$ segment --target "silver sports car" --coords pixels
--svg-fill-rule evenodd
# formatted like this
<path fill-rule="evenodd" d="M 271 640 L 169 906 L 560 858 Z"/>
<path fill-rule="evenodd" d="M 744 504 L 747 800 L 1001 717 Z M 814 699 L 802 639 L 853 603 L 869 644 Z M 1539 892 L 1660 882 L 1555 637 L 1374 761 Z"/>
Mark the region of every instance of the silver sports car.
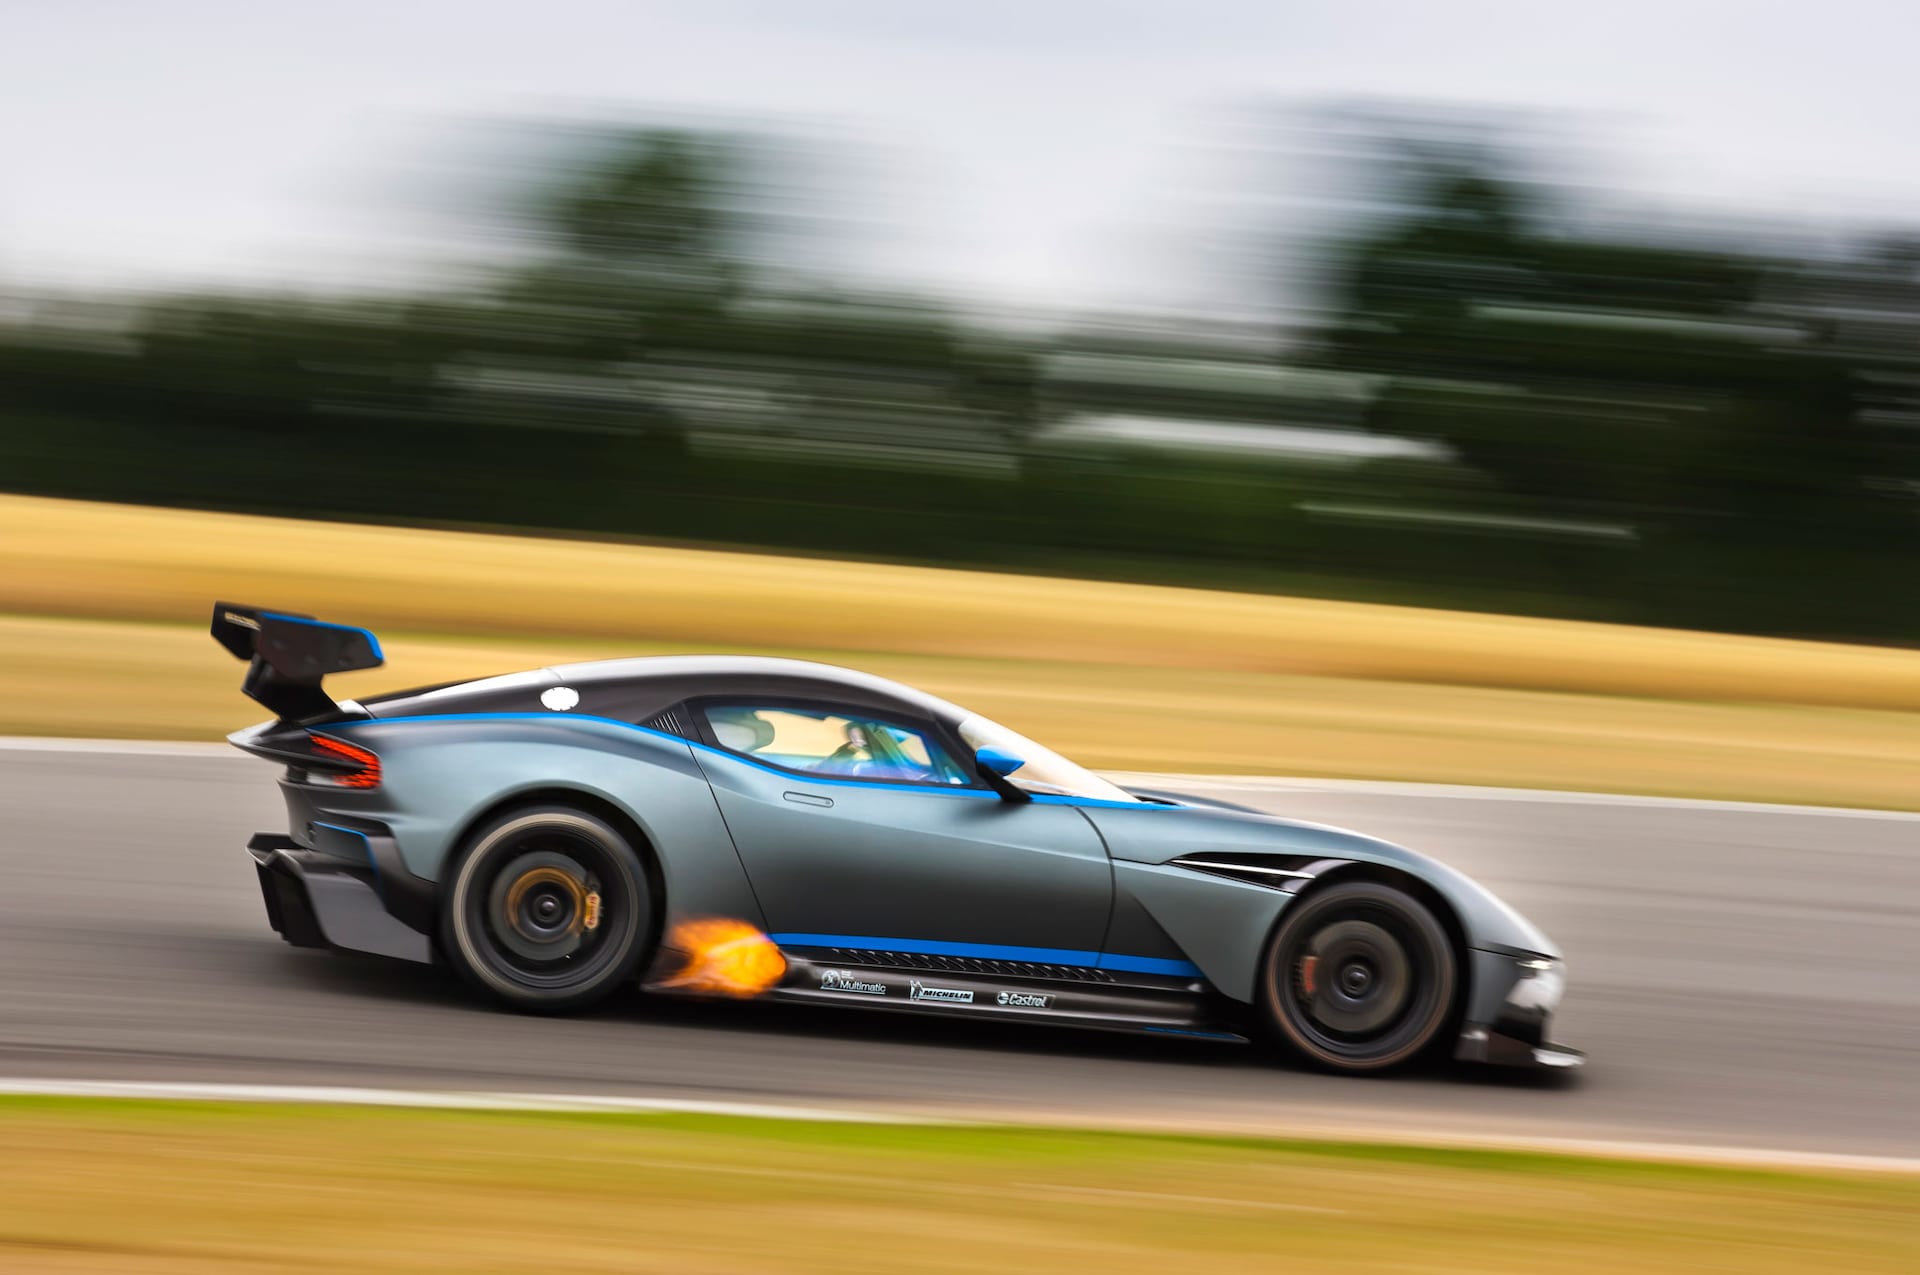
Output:
<path fill-rule="evenodd" d="M 880 677 L 814 663 L 750 657 L 645 657 L 560 666 L 337 703 L 321 687 L 325 675 L 382 663 L 373 633 L 288 612 L 218 603 L 212 634 L 248 667 L 243 689 L 277 716 L 230 737 L 237 747 L 280 766 L 288 830 L 256 834 L 249 846 L 272 926 L 290 943 L 444 963 L 502 1005 L 541 1013 L 582 1009 L 634 983 L 662 994 L 742 996 L 1241 1040 L 1266 1037 L 1324 1069 L 1373 1073 L 1437 1051 L 1472 1061 L 1568 1067 L 1582 1056 L 1549 1041 L 1548 1024 L 1565 987 L 1560 953 L 1545 935 L 1480 885 L 1434 859 L 1370 837 L 1168 793 L 1125 790 L 989 718 Z"/>

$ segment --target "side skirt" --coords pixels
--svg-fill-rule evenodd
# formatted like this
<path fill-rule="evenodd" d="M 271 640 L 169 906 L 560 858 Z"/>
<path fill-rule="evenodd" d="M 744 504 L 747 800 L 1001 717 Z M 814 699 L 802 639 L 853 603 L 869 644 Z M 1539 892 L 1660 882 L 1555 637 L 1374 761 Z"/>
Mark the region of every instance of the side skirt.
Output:
<path fill-rule="evenodd" d="M 788 970 L 782 980 L 763 999 L 870 1009 L 885 1009 L 1016 1022 L 1192 1036 L 1245 1043 L 1248 1039 L 1225 1012 L 1219 997 L 1197 981 L 1164 980 L 1165 986 L 1026 978 L 967 972 L 824 960 L 787 951 Z"/>

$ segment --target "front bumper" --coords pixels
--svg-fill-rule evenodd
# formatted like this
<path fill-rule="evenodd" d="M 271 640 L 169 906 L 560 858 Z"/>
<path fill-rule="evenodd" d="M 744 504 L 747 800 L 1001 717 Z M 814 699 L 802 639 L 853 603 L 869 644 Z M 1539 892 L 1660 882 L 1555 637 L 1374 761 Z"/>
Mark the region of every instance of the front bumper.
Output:
<path fill-rule="evenodd" d="M 1493 950 L 1473 949 L 1470 954 L 1472 978 L 1468 1007 L 1454 1053 L 1456 1060 L 1500 1065 L 1548 1069 L 1573 1069 L 1585 1064 L 1584 1053 L 1550 1041 L 1549 1026 L 1565 990 L 1565 965 L 1560 959 L 1508 949 Z"/>

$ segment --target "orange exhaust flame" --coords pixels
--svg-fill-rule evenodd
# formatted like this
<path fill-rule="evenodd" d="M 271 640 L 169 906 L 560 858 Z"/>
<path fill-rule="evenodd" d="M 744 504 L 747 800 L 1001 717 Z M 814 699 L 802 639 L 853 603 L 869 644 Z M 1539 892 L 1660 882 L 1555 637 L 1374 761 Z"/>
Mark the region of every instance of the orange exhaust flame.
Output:
<path fill-rule="evenodd" d="M 660 988 L 743 998 L 758 995 L 776 984 L 786 971 L 786 961 L 775 944 L 762 932 L 746 922 L 728 918 L 694 918 L 676 923 L 670 931 L 665 944 L 686 954 L 686 962 L 678 972 L 655 986 Z"/>

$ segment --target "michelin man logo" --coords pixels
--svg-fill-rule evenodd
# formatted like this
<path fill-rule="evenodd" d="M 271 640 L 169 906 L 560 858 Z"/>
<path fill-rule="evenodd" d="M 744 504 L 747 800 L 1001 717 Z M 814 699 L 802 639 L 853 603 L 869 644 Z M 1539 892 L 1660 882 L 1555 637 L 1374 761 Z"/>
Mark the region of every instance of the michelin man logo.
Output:
<path fill-rule="evenodd" d="M 571 710 L 579 703 L 580 695 L 573 687 L 557 686 L 545 690 L 540 697 L 541 704 L 549 710 L 560 712 Z"/>

